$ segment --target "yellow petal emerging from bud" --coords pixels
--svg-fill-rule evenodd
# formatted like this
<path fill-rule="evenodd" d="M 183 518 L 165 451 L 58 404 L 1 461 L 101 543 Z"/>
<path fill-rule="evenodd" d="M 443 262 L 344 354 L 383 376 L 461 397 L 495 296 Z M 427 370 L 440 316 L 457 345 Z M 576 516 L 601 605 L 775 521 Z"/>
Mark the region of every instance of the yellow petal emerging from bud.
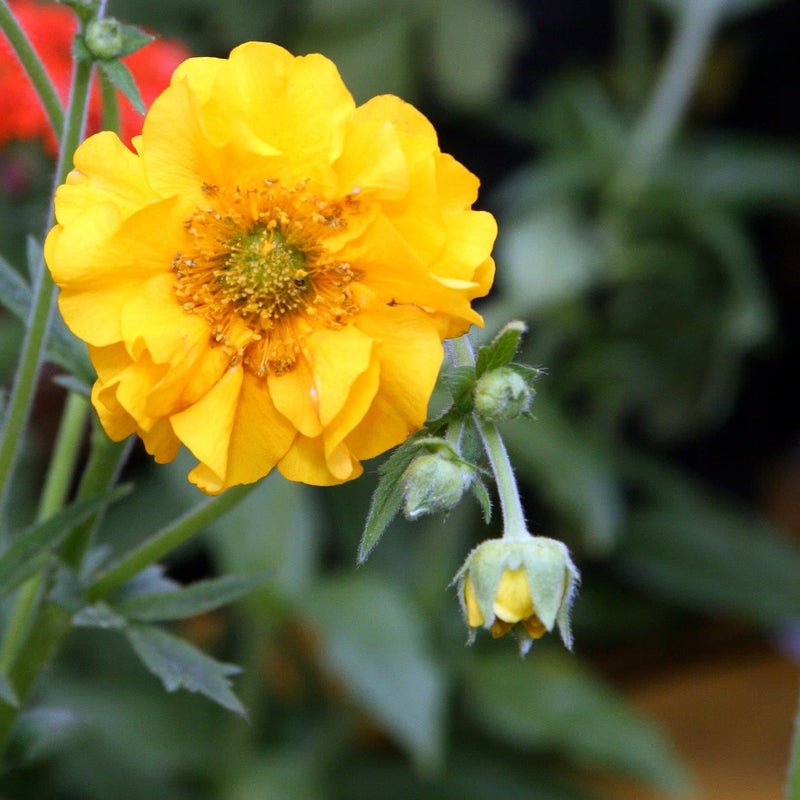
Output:
<path fill-rule="evenodd" d="M 565 644 L 571 646 L 569 615 L 579 576 L 563 543 L 542 537 L 532 537 L 526 540 L 490 540 L 483 543 L 472 552 L 457 576 L 463 610 L 473 638 L 476 627 L 488 627 L 495 639 L 513 629 L 519 640 L 522 653 L 526 653 L 533 639 L 538 639 L 557 624 Z"/>

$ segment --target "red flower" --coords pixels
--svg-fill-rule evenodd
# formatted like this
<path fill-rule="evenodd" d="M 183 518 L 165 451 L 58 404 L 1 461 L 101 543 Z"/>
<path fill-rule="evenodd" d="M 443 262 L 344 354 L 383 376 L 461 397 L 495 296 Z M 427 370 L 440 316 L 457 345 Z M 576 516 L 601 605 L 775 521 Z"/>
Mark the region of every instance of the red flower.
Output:
<path fill-rule="evenodd" d="M 76 17 L 68 7 L 53 3 L 41 3 L 34 0 L 10 0 L 10 7 L 38 53 L 62 101 L 67 102 L 72 70 L 71 46 L 78 25 Z M 57 148 L 56 141 L 38 97 L 5 38 L 0 35 L 0 147 L 12 140 L 43 138 L 49 151 L 55 153 Z M 166 88 L 173 70 L 191 54 L 184 44 L 175 40 L 156 40 L 122 60 L 132 72 L 146 107 Z M 121 137 L 125 143 L 140 133 L 143 117 L 119 94 Z M 87 135 L 100 130 L 101 108 L 99 85 L 95 77 L 90 104 Z"/>

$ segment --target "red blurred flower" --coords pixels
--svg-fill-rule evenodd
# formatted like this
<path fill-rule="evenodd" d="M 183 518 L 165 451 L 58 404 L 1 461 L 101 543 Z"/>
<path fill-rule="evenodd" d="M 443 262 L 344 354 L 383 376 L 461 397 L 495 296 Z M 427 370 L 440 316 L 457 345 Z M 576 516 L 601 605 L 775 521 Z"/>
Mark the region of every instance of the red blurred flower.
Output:
<path fill-rule="evenodd" d="M 67 101 L 72 69 L 71 49 L 73 37 L 77 29 L 77 18 L 68 7 L 53 3 L 43 3 L 32 0 L 10 0 L 10 7 L 38 53 L 63 102 Z M 43 109 L 33 88 L 5 38 L 0 35 L 0 146 L 12 140 L 22 140 L 42 137 L 49 151 L 56 153 L 57 145 Z M 190 55 L 188 48 L 177 40 L 156 40 L 122 60 L 132 72 L 146 107 L 166 88 L 173 70 Z M 119 94 L 121 137 L 125 143 L 140 132 L 143 119 L 123 96 Z M 91 99 L 87 135 L 100 130 L 101 108 L 99 84 L 95 77 Z"/>

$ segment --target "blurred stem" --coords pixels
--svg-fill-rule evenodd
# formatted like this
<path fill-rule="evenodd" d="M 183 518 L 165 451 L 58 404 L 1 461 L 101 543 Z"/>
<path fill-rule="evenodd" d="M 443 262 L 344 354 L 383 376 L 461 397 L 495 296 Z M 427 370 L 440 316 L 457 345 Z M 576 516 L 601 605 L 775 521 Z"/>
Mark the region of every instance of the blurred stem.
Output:
<path fill-rule="evenodd" d="M 181 517 L 163 528 L 151 536 L 117 562 L 113 564 L 86 590 L 90 602 L 106 597 L 146 567 L 156 562 L 185 542 L 227 512 L 242 500 L 260 484 L 256 483 L 248 485 L 231 487 L 222 494 L 200 503 Z"/>
<path fill-rule="evenodd" d="M 130 438 L 122 442 L 113 442 L 108 437 L 96 418 L 92 429 L 90 457 L 78 488 L 77 499 L 85 499 L 110 488 L 116 481 L 128 455 L 132 442 Z M 84 556 L 103 517 L 104 509 L 96 513 L 73 531 L 64 542 L 61 551 L 62 560 L 74 569 L 79 570 Z"/>
<path fill-rule="evenodd" d="M 799 703 L 795 723 L 792 747 L 790 757 L 789 772 L 787 780 L 786 796 L 787 800 L 800 800 L 800 701 Z"/>
<path fill-rule="evenodd" d="M 639 104 L 644 94 L 652 63 L 652 58 L 648 15 L 649 11 L 645 0 L 617 0 L 616 12 L 620 77 L 620 88 L 625 101 L 631 108 Z"/>
<path fill-rule="evenodd" d="M 57 138 L 61 135 L 64 123 L 64 111 L 60 100 L 53 84 L 41 60 L 14 16 L 5 0 L 0 0 L 0 27 L 5 35 L 28 76 L 43 106 L 50 125 Z"/>
<path fill-rule="evenodd" d="M 493 472 L 499 496 L 504 523 L 503 538 L 526 538 L 530 535 L 527 530 L 517 484 L 506 448 L 496 425 L 483 419 L 476 414 L 474 418 Z M 450 357 L 455 366 L 474 366 L 475 359 L 471 343 L 467 335 L 449 342 Z"/>
<path fill-rule="evenodd" d="M 627 161 L 618 185 L 618 191 L 635 195 L 646 185 L 652 170 L 670 145 L 684 117 L 694 87 L 711 45 L 726 0 L 693 0 L 680 4 L 680 14 L 670 48 L 649 101 L 632 133 Z"/>
<path fill-rule="evenodd" d="M 61 420 L 59 430 L 40 501 L 37 517 L 37 521 L 45 520 L 63 506 L 73 478 L 88 415 L 88 405 L 85 397 L 69 391 Z"/>

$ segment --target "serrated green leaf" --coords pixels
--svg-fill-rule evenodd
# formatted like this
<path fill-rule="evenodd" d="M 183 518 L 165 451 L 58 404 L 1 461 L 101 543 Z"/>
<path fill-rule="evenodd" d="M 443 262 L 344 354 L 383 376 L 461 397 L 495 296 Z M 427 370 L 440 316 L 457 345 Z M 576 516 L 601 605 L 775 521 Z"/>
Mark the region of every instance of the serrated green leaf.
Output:
<path fill-rule="evenodd" d="M 119 499 L 130 491 L 130 487 L 123 486 L 70 505 L 46 521 L 34 525 L 19 534 L 0 557 L 0 598 L 6 596 L 39 570 L 53 554 L 54 550 L 75 527 L 108 504 Z"/>
<path fill-rule="evenodd" d="M 134 79 L 130 71 L 125 64 L 118 60 L 98 60 L 97 63 L 99 67 L 111 82 L 129 101 L 136 111 L 143 115 L 146 110 L 142 98 Z"/>
<path fill-rule="evenodd" d="M 402 479 L 404 472 L 417 453 L 419 437 L 411 437 L 394 452 L 381 466 L 379 483 L 374 493 L 357 553 L 357 562 L 362 565 L 402 506 L 404 494 Z"/>
<path fill-rule="evenodd" d="M 464 691 L 468 712 L 474 721 L 495 738 L 514 747 L 554 750 L 584 766 L 617 770 L 669 790 L 686 789 L 686 776 L 668 744 L 657 728 L 624 702 L 623 698 L 585 669 L 571 656 L 544 648 L 534 652 L 524 661 L 498 654 L 476 658 L 466 672 Z"/>
<path fill-rule="evenodd" d="M 192 645 L 156 627 L 131 622 L 123 631 L 133 648 L 148 670 L 159 678 L 169 693 L 181 689 L 202 694 L 222 706 L 242 716 L 246 715 L 245 710 L 231 688 L 229 676 L 240 673 L 240 668 L 219 662 L 203 653 Z"/>
<path fill-rule="evenodd" d="M 14 708 L 19 708 L 19 700 L 13 686 L 2 672 L 0 672 L 0 701 Z"/>
<path fill-rule="evenodd" d="M 488 345 L 479 348 L 476 360 L 475 373 L 478 377 L 491 370 L 508 365 L 516 353 L 522 336 L 526 329 L 524 323 L 514 320 L 505 325 Z"/>
<path fill-rule="evenodd" d="M 444 377 L 445 383 L 453 398 L 455 408 L 460 412 L 465 414 L 471 412 L 473 407 L 473 391 L 476 380 L 476 372 L 474 367 L 470 366 L 458 366 L 448 371 Z"/>
<path fill-rule="evenodd" d="M 481 507 L 484 520 L 487 525 L 491 522 L 492 512 L 492 506 L 490 496 L 486 486 L 482 479 L 476 474 L 470 487 L 473 494 Z"/>
<path fill-rule="evenodd" d="M 251 576 L 227 575 L 219 578 L 200 581 L 189 586 L 171 591 L 131 595 L 113 604 L 115 610 L 125 618 L 142 622 L 154 622 L 189 618 L 212 610 L 235 601 L 268 579 L 272 573 L 263 573 Z"/>
<path fill-rule="evenodd" d="M 435 767 L 441 760 L 444 730 L 445 681 L 443 671 L 428 649 L 423 621 L 410 600 L 384 581 L 363 573 L 351 574 L 322 581 L 302 599 L 306 612 L 318 630 L 321 644 L 319 651 L 325 667 L 398 744 L 408 751 L 421 766 Z"/>

